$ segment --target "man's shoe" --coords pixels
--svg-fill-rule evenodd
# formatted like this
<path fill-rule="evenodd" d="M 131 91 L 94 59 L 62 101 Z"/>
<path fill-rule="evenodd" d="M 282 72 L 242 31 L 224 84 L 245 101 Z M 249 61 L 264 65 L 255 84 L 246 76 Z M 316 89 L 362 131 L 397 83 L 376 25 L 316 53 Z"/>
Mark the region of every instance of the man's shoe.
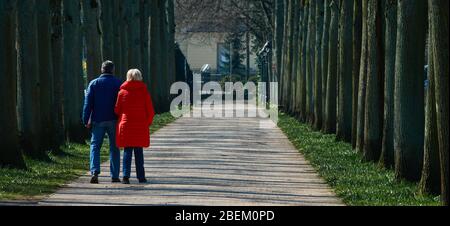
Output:
<path fill-rule="evenodd" d="M 129 178 L 123 178 L 123 179 L 122 183 L 125 184 L 130 184 Z"/>
<path fill-rule="evenodd" d="M 113 178 L 112 181 L 112 183 L 121 183 L 121 180 L 118 178 Z"/>
<path fill-rule="evenodd" d="M 92 176 L 92 177 L 90 181 L 91 184 L 98 184 L 99 183 L 98 176 L 99 175 L 96 175 Z"/>
<path fill-rule="evenodd" d="M 145 179 L 139 179 L 139 183 L 143 184 L 144 183 L 148 183 L 147 179 L 143 178 Z"/>

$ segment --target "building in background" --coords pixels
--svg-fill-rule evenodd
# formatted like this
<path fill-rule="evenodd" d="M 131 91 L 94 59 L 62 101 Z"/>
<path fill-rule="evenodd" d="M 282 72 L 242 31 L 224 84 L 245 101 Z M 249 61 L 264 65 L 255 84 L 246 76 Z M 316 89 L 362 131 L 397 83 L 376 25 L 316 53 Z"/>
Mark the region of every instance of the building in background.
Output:
<path fill-rule="evenodd" d="M 191 68 L 195 73 L 199 73 L 202 67 L 206 64 L 210 65 L 212 74 L 219 74 L 216 76 L 225 76 L 230 74 L 229 63 L 230 65 L 230 45 L 226 43 L 226 38 L 229 32 L 217 29 L 217 26 L 206 25 L 193 28 L 186 29 L 182 32 L 178 32 L 176 36 L 176 40 L 179 44 L 181 50 L 185 55 Z M 255 75 L 257 68 L 256 55 L 252 53 L 250 56 L 250 69 L 251 75 Z M 242 64 L 245 67 L 246 58 Z M 246 55 L 244 50 L 243 55 Z"/>

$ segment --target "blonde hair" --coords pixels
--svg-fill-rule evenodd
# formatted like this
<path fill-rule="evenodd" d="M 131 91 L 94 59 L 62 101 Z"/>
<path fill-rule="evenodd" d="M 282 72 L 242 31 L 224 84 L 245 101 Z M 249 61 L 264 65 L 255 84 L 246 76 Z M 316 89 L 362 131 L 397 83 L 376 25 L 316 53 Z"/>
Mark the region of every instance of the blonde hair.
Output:
<path fill-rule="evenodd" d="M 132 69 L 127 72 L 127 81 L 143 81 L 142 73 L 137 69 Z"/>

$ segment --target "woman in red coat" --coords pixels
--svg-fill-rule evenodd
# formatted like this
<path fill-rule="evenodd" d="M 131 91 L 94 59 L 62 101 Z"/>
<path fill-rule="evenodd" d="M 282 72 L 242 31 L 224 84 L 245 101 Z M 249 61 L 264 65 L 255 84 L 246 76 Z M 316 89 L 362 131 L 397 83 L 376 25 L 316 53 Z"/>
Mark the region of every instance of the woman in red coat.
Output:
<path fill-rule="evenodd" d="M 143 149 L 150 146 L 150 139 L 149 128 L 153 121 L 154 113 L 151 97 L 143 80 L 141 72 L 135 68 L 127 72 L 127 80 L 121 87 L 115 108 L 115 112 L 118 116 L 118 121 L 116 137 L 117 147 L 120 148 L 124 148 L 123 165 L 123 183 L 128 185 L 131 172 L 131 164 L 133 152 L 134 152 L 137 177 L 140 183 L 146 183 L 144 164 Z"/>

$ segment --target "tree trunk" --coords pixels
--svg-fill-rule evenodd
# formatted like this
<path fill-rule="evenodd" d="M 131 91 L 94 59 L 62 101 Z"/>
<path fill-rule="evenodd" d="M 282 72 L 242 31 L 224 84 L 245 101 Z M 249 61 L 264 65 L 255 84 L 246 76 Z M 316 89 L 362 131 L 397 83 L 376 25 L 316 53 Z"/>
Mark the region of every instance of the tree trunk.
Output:
<path fill-rule="evenodd" d="M 102 57 L 101 44 L 101 34 L 99 25 L 100 15 L 100 9 L 99 0 L 84 0 L 82 1 L 84 16 L 83 25 L 86 44 L 87 71 L 87 78 L 89 82 L 96 78 L 97 76 L 101 74 Z"/>
<path fill-rule="evenodd" d="M 367 29 L 368 9 L 368 0 L 362 0 L 362 30 L 361 51 L 360 74 L 359 78 L 358 99 L 357 125 L 356 144 L 356 149 L 358 152 L 362 152 L 364 147 L 364 138 L 365 118 L 364 114 L 365 110 L 366 91 L 367 73 L 368 39 L 367 33 L 368 27 Z"/>
<path fill-rule="evenodd" d="M 322 115 L 323 122 L 322 125 L 322 131 L 325 131 L 326 107 L 327 85 L 328 74 L 329 58 L 328 59 L 329 53 L 329 43 L 331 15 L 331 11 L 330 4 L 331 0 L 325 0 L 324 7 L 324 20 L 322 38 L 322 45 L 321 52 L 322 60 L 321 58 L 322 76 L 322 108 L 323 106 Z"/>
<path fill-rule="evenodd" d="M 395 114 L 394 137 L 396 178 L 403 178 L 412 181 L 419 181 L 422 168 L 424 140 L 424 88 L 423 69 L 425 54 L 426 2 L 421 0 L 412 0 L 410 1 L 399 1 L 398 10 L 397 44 L 396 61 L 395 96 L 395 103 L 394 110 Z"/>
<path fill-rule="evenodd" d="M 172 84 L 176 82 L 175 67 L 175 23 L 174 0 L 167 0 L 167 5 L 168 37 L 168 86 L 168 90 L 170 90 Z M 170 105 L 170 93 L 168 92 L 169 101 L 168 105 Z"/>
<path fill-rule="evenodd" d="M 7 167 L 25 169 L 26 167 L 20 149 L 19 143 L 16 104 L 16 96 L 17 90 L 16 86 L 17 78 L 17 74 L 15 66 L 17 59 L 15 45 L 16 23 L 15 19 L 17 11 L 16 10 L 16 0 L 5 0 L 0 2 L 0 29 L 3 33 L 0 37 L 0 95 L 3 99 L 0 103 L 0 146 L 2 147 L 0 151 L 0 167 Z"/>
<path fill-rule="evenodd" d="M 301 38 L 300 30 L 302 13 L 301 6 L 301 0 L 298 0 L 297 5 L 295 21 L 294 20 L 295 28 L 295 33 L 293 51 L 294 54 L 293 58 L 293 62 L 292 77 L 293 84 L 291 85 L 292 89 L 291 94 L 292 112 L 292 116 L 297 117 L 298 115 L 299 109 L 298 111 L 299 106 L 298 91 L 299 76 L 300 60 L 300 56 L 301 52 L 299 48 L 299 43 L 301 42 L 300 38 Z M 268 66 L 268 70 L 270 71 L 270 69 Z M 269 81 L 270 83 L 270 78 Z"/>
<path fill-rule="evenodd" d="M 114 60 L 114 30 L 112 20 L 113 22 L 113 0 L 100 0 L 101 5 L 100 24 L 101 31 L 102 37 L 102 53 L 103 61 L 110 60 Z"/>
<path fill-rule="evenodd" d="M 314 82 L 314 128 L 319 131 L 322 127 L 323 120 L 322 117 L 323 113 L 322 112 L 322 76 L 323 78 L 322 71 L 322 55 L 321 55 L 323 31 L 324 21 L 324 0 L 316 0 L 316 32 L 315 39 L 316 37 L 315 44 L 315 58 L 314 75 L 315 73 Z"/>
<path fill-rule="evenodd" d="M 347 142 L 351 141 L 352 121 L 352 62 L 353 46 L 352 35 L 353 25 L 352 27 L 353 19 L 353 0 L 342 0 L 341 6 L 339 40 L 339 59 L 338 96 L 337 125 L 336 132 L 338 140 L 347 141 Z"/>
<path fill-rule="evenodd" d="M 289 5 L 292 3 L 288 0 L 284 0 L 283 6 L 284 6 L 283 12 L 284 12 L 283 24 L 284 28 L 283 39 L 283 50 L 281 64 L 281 77 L 279 89 L 280 89 L 280 97 L 279 95 L 280 100 L 279 102 L 281 105 L 283 110 L 286 110 L 285 99 L 286 99 L 285 94 L 287 82 L 286 75 L 286 64 L 288 51 L 288 39 L 289 29 L 288 24 L 289 20 Z"/>
<path fill-rule="evenodd" d="M 53 71 L 53 106 L 54 116 L 53 121 L 55 133 L 54 136 L 53 144 L 56 149 L 65 143 L 64 111 L 63 100 L 64 99 L 63 84 L 63 29 L 62 0 L 50 0 L 51 14 L 52 15 L 51 22 L 51 48 Z"/>
<path fill-rule="evenodd" d="M 149 45 L 149 29 L 148 31 L 149 23 L 149 13 L 150 8 L 149 7 L 151 3 L 147 0 L 140 0 L 140 32 L 141 30 L 140 37 L 141 43 L 142 49 L 141 47 L 142 65 L 142 70 L 144 81 L 148 86 L 150 89 L 150 74 Z"/>
<path fill-rule="evenodd" d="M 425 133 L 424 156 L 422 175 L 419 185 L 420 193 L 424 195 L 440 195 L 440 171 L 439 148 L 439 143 L 437 131 L 436 110 L 435 85 L 433 55 L 433 48 L 428 48 L 428 76 L 429 84 L 426 93 L 426 100 L 425 127 Z M 430 22 L 430 31 L 433 25 Z"/>
<path fill-rule="evenodd" d="M 299 96 L 300 107 L 299 118 L 302 122 L 306 122 L 307 118 L 306 101 L 307 96 L 306 93 L 306 79 L 307 63 L 306 59 L 307 49 L 307 36 L 308 32 L 307 27 L 309 19 L 309 10 L 306 1 L 303 1 L 303 11 L 304 11 L 303 15 L 302 26 L 301 25 L 302 32 L 301 55 L 301 67 L 299 82 L 300 88 L 299 92 L 300 98 Z"/>
<path fill-rule="evenodd" d="M 78 1 L 65 0 L 63 1 L 64 11 L 64 22 L 63 26 L 64 48 L 64 74 L 63 72 L 64 80 L 64 115 L 66 131 L 66 136 L 69 141 L 85 144 L 86 132 L 81 122 L 80 115 L 82 110 L 83 94 L 83 87 L 82 50 L 82 43 L 80 25 L 80 6 Z"/>
<path fill-rule="evenodd" d="M 160 26 L 160 16 L 161 18 L 160 7 L 161 1 L 151 1 L 151 18 L 149 27 L 150 35 L 150 52 L 151 88 L 151 92 L 153 100 L 154 108 L 157 113 L 161 113 L 161 105 L 163 84 L 161 80 L 163 75 L 161 73 L 161 51 L 162 53 L 161 44 L 161 39 L 159 34 Z"/>
<path fill-rule="evenodd" d="M 314 124 L 314 98 L 313 94 L 314 66 L 315 54 L 314 49 L 315 45 L 316 25 L 315 17 L 316 1 L 309 1 L 308 4 L 309 11 L 308 30 L 306 60 L 306 94 L 307 92 L 306 106 L 307 120 L 310 124 Z"/>
<path fill-rule="evenodd" d="M 302 104 L 302 98 L 301 93 L 302 83 L 301 85 L 302 79 L 302 45 L 304 37 L 303 35 L 303 31 L 302 24 L 304 21 L 304 16 L 305 12 L 304 9 L 303 1 L 299 1 L 299 12 L 298 21 L 297 19 L 298 26 L 297 45 L 295 46 L 295 50 L 297 59 L 295 61 L 296 65 L 297 63 L 295 74 L 295 93 L 292 95 L 295 95 L 295 115 L 297 119 L 301 120 Z"/>
<path fill-rule="evenodd" d="M 291 21 L 292 25 L 292 31 L 291 54 L 290 58 L 291 62 L 291 68 L 289 76 L 289 93 L 288 91 L 289 99 L 289 112 L 294 115 L 295 109 L 295 102 L 296 78 L 296 74 L 298 63 L 298 52 L 294 50 L 298 45 L 298 39 L 299 23 L 298 25 L 299 17 L 299 1 L 301 0 L 294 0 L 292 11 L 293 16 Z"/>
<path fill-rule="evenodd" d="M 354 1 L 354 7 L 353 12 L 354 10 L 353 23 L 353 59 L 352 80 L 353 84 L 352 88 L 353 92 L 352 103 L 352 146 L 354 150 L 356 148 L 357 132 L 357 125 L 358 103 L 358 99 L 359 77 L 360 69 L 361 53 L 362 31 L 362 1 Z"/>
<path fill-rule="evenodd" d="M 384 123 L 382 147 L 382 152 L 380 162 L 381 165 L 386 168 L 392 168 L 394 165 L 394 146 L 393 141 L 394 119 L 394 92 L 395 72 L 396 50 L 397 24 L 397 0 L 386 0 L 385 7 L 385 53 L 385 76 L 384 109 Z"/>
<path fill-rule="evenodd" d="M 40 113 L 42 125 L 47 125 L 42 127 L 41 135 L 41 143 L 46 150 L 53 148 L 59 148 L 52 146 L 54 134 L 53 121 L 55 117 L 52 103 L 53 101 L 54 90 L 53 83 L 53 75 L 51 41 L 51 28 L 50 5 L 49 0 L 42 0 L 36 5 L 38 10 L 37 14 L 38 38 L 38 44 L 39 70 L 40 102 Z"/>
<path fill-rule="evenodd" d="M 283 100 L 282 104 L 286 112 L 290 113 L 291 108 L 290 103 L 291 83 L 292 63 L 293 49 L 294 31 L 293 26 L 294 28 L 294 16 L 295 0 L 294 0 L 287 4 L 288 8 L 287 21 L 286 27 L 287 31 L 286 30 L 287 37 L 286 48 L 286 56 L 284 60 L 285 62 L 284 80 L 283 89 Z"/>
<path fill-rule="evenodd" d="M 21 141 L 24 152 L 32 156 L 40 157 L 44 152 L 41 142 L 41 134 L 42 130 L 40 116 L 40 100 L 39 77 L 39 65 L 37 40 L 37 20 L 36 13 L 37 13 L 35 0 L 28 1 L 17 1 L 18 10 L 17 21 L 17 33 L 18 68 L 19 83 L 19 116 L 21 136 Z"/>
<path fill-rule="evenodd" d="M 328 70 L 327 83 L 326 103 L 325 124 L 324 132 L 330 134 L 335 133 L 336 129 L 336 104 L 337 80 L 338 72 L 337 74 L 338 58 L 338 37 L 339 15 L 339 11 L 338 4 L 337 0 L 332 0 L 330 6 L 331 12 L 331 16 L 329 34 Z"/>
<path fill-rule="evenodd" d="M 121 60 L 120 64 L 122 65 L 119 78 L 120 77 L 122 80 L 126 80 L 126 74 L 129 68 L 128 55 L 129 55 L 128 40 L 128 34 L 129 14 L 129 2 L 127 1 L 120 1 L 120 15 L 117 15 L 121 17 L 120 24 L 120 29 L 121 31 L 120 36 L 121 46 L 120 44 L 121 52 Z"/>
<path fill-rule="evenodd" d="M 449 205 L 449 144 L 448 140 L 449 136 L 449 132 L 448 128 L 449 122 L 449 68 L 448 64 L 449 54 L 449 46 L 448 42 L 449 32 L 448 28 L 449 20 L 449 1 L 443 0 L 429 0 L 430 18 L 432 26 L 431 31 L 431 38 L 430 43 L 433 50 L 433 59 L 436 90 L 436 105 L 437 115 L 436 113 L 438 131 L 439 149 L 441 164 L 441 196 L 443 204 L 447 206 Z"/>
<path fill-rule="evenodd" d="M 140 14 L 140 0 L 129 0 L 127 4 L 129 4 L 130 8 L 129 20 L 128 41 L 129 41 L 128 46 L 129 50 L 128 57 L 129 69 L 135 68 L 141 70 L 142 70 L 141 41 L 141 33 L 140 28 L 141 30 L 140 21 L 141 23 Z"/>
<path fill-rule="evenodd" d="M 170 110 L 169 95 L 169 86 L 168 81 L 169 63 L 168 65 L 169 55 L 167 51 L 164 51 L 168 49 L 168 28 L 167 5 L 167 0 L 161 0 L 160 9 L 161 16 L 160 19 L 160 29 L 159 33 L 161 37 L 162 53 L 161 52 L 162 60 L 162 65 L 160 74 L 161 80 L 163 87 L 162 91 L 161 108 L 162 112 L 167 112 Z"/>
<path fill-rule="evenodd" d="M 383 75 L 384 69 L 382 57 L 383 55 L 381 16 L 381 1 L 375 0 L 368 0 L 368 19 L 367 23 L 368 35 L 368 51 L 367 80 L 365 114 L 365 126 L 363 155 L 363 159 L 366 161 L 378 162 L 381 152 L 382 135 L 383 125 L 383 102 L 381 101 L 384 94 L 383 89 Z"/>
<path fill-rule="evenodd" d="M 122 60 L 122 49 L 121 44 L 122 46 L 121 35 L 122 29 L 119 25 L 121 21 L 120 12 L 121 5 L 123 1 L 121 0 L 112 0 L 112 10 L 112 19 L 109 23 L 113 23 L 113 30 L 112 28 L 113 36 L 113 61 L 115 64 L 115 75 L 125 73 L 122 71 L 126 70 L 125 66 L 121 64 Z"/>
<path fill-rule="evenodd" d="M 276 18 L 275 23 L 275 50 L 276 56 L 277 78 L 277 82 L 280 82 L 281 76 L 281 71 L 282 57 L 284 49 L 283 50 L 284 30 L 284 0 L 276 0 L 275 5 Z"/>

